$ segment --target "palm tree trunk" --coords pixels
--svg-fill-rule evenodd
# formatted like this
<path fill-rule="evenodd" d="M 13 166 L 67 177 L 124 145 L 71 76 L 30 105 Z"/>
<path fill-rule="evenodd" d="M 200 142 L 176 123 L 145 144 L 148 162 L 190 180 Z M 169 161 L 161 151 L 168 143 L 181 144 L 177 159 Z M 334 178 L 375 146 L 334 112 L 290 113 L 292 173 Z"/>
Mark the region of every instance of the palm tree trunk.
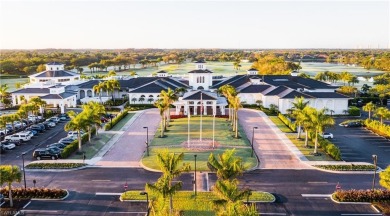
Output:
<path fill-rule="evenodd" d="M 298 124 L 298 134 L 297 139 L 300 139 L 301 131 L 301 124 Z"/>
<path fill-rule="evenodd" d="M 235 131 L 235 137 L 238 138 L 238 111 L 236 111 L 236 119 L 235 128 L 236 126 Z"/>
<path fill-rule="evenodd" d="M 235 114 L 236 113 L 232 112 L 232 121 L 231 124 L 233 133 L 235 130 Z"/>
<path fill-rule="evenodd" d="M 81 144 L 82 146 L 81 141 L 81 137 L 80 130 L 78 130 L 78 145 L 79 143 L 78 148 L 80 152 L 81 149 Z"/>
<path fill-rule="evenodd" d="M 174 196 L 170 195 L 170 215 L 173 215 L 173 197 Z"/>
<path fill-rule="evenodd" d="M 90 125 L 88 128 L 88 140 L 90 143 L 91 140 L 91 136 L 92 128 Z"/>
<path fill-rule="evenodd" d="M 305 146 L 307 149 L 308 145 L 308 131 L 306 128 L 305 135 Z"/>
<path fill-rule="evenodd" d="M 167 120 L 167 125 L 169 128 L 170 116 L 170 108 L 168 105 L 167 113 L 168 111 Z"/>
<path fill-rule="evenodd" d="M 161 119 L 161 127 L 160 132 L 161 130 L 160 137 L 162 137 L 164 136 L 164 118 L 162 114 Z"/>
<path fill-rule="evenodd" d="M 318 132 L 316 129 L 315 133 L 316 131 L 315 140 L 315 145 L 314 154 L 317 154 L 317 150 L 318 146 L 317 148 L 318 144 Z"/>
<path fill-rule="evenodd" d="M 95 132 L 96 137 L 98 135 L 98 131 L 99 127 L 98 124 L 95 124 L 96 131 Z"/>
<path fill-rule="evenodd" d="M 371 111 L 369 111 L 369 121 L 371 117 Z"/>
<path fill-rule="evenodd" d="M 13 203 L 12 192 L 12 187 L 11 182 L 8 183 L 9 195 L 10 207 L 13 207 Z"/>

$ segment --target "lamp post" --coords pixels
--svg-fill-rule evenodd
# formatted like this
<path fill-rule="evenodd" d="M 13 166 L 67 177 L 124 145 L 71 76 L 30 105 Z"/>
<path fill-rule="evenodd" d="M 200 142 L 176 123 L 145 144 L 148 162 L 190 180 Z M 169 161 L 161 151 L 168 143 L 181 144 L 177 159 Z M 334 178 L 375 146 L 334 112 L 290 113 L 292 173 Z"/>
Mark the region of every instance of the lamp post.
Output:
<path fill-rule="evenodd" d="M 197 156 L 195 153 L 194 158 L 195 162 L 194 177 L 194 185 L 195 197 L 197 195 L 197 191 L 196 176 L 196 160 Z"/>
<path fill-rule="evenodd" d="M 149 156 L 149 151 L 148 138 L 148 127 L 144 127 L 142 128 L 146 129 L 147 134 L 146 137 L 146 143 L 145 141 L 146 145 L 147 151 L 147 156 Z"/>
<path fill-rule="evenodd" d="M 254 149 L 253 142 L 254 144 L 254 130 L 259 128 L 257 127 L 253 127 L 252 136 L 251 146 L 252 150 L 251 153 L 251 157 L 253 157 Z"/>
<path fill-rule="evenodd" d="M 372 158 L 374 162 L 375 167 L 374 169 L 374 173 L 372 185 L 372 190 L 374 190 L 375 186 L 376 173 L 377 167 L 377 155 L 372 155 Z"/>
<path fill-rule="evenodd" d="M 24 188 L 26 191 L 26 178 L 25 175 L 26 177 L 25 172 L 24 157 L 24 156 L 26 153 L 27 152 L 23 152 L 22 154 L 22 158 L 23 172 L 24 184 Z"/>
<path fill-rule="evenodd" d="M 145 192 L 141 192 L 140 195 L 146 195 L 147 207 L 147 216 L 149 216 L 149 204 L 148 193 L 144 191 Z"/>

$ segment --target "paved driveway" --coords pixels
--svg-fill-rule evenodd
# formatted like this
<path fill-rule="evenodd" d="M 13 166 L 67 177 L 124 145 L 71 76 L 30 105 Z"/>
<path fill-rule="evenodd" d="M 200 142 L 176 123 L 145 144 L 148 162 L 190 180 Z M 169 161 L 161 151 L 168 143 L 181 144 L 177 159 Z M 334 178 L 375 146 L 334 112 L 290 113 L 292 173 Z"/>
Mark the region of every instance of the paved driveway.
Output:
<path fill-rule="evenodd" d="M 135 119 L 124 126 L 118 133 L 122 133 L 119 138 L 116 142 L 106 154 L 95 164 L 96 166 L 115 167 L 140 167 L 140 161 L 146 148 L 145 140 L 146 142 L 147 131 L 142 127 L 148 127 L 149 135 L 149 140 L 151 140 L 155 133 L 159 124 L 161 118 L 157 109 L 148 109 L 134 116 Z"/>
<path fill-rule="evenodd" d="M 275 169 L 310 169 L 311 167 L 300 160 L 307 160 L 291 142 L 274 124 L 263 112 L 249 109 L 241 109 L 239 112 L 239 120 L 241 125 L 244 129 L 247 136 L 251 141 L 254 126 L 259 128 L 254 131 L 254 149 L 260 160 L 260 168 Z"/>
<path fill-rule="evenodd" d="M 326 130 L 334 134 L 334 138 L 332 142 L 339 147 L 342 153 L 342 159 L 348 162 L 366 162 L 373 163 L 372 156 L 374 154 L 378 156 L 378 164 L 381 168 L 385 168 L 390 165 L 390 141 L 371 132 L 363 127 L 361 128 L 345 128 L 338 125 L 338 124 L 346 119 L 336 119 L 336 126 L 332 128 Z"/>

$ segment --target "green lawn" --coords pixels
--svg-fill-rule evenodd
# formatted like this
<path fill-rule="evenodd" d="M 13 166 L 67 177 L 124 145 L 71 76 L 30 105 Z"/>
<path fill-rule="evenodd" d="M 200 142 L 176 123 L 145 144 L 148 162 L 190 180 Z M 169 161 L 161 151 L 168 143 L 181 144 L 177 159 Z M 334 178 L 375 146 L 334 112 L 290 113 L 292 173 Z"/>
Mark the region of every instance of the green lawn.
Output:
<path fill-rule="evenodd" d="M 90 159 L 94 157 L 105 144 L 110 140 L 112 136 L 115 136 L 112 134 L 100 134 L 96 137 L 97 136 L 93 136 L 91 139 L 91 142 L 87 142 L 86 144 L 82 145 L 82 151 L 84 151 L 86 156 L 86 159 Z M 73 153 L 69 158 L 70 159 L 82 159 L 83 155 L 81 154 L 77 154 Z"/>
<path fill-rule="evenodd" d="M 197 157 L 197 163 L 196 165 L 197 171 L 209 171 L 207 164 L 208 158 L 210 153 L 217 154 L 222 154 L 225 150 L 230 148 L 226 147 L 220 148 L 214 150 L 208 151 L 197 151 L 179 147 L 169 147 L 169 152 L 181 153 L 182 151 L 184 154 L 184 158 L 183 163 L 189 163 L 193 171 L 195 167 L 194 156 L 196 153 Z M 242 157 L 245 168 L 249 169 L 254 167 L 257 165 L 257 161 L 256 157 L 251 157 L 251 150 L 250 146 L 245 148 L 240 148 L 236 149 L 236 157 Z M 159 166 L 156 162 L 156 155 L 157 151 L 161 150 L 164 148 L 159 148 L 153 147 L 155 148 L 150 148 L 150 157 L 145 156 L 142 160 L 143 165 L 150 168 L 154 169 L 159 170 Z"/>
<path fill-rule="evenodd" d="M 280 117 L 274 116 L 269 116 L 269 118 L 282 132 L 287 133 L 292 133 L 293 131 L 282 122 L 279 118 Z"/>
<path fill-rule="evenodd" d="M 134 113 L 129 113 L 120 121 L 111 129 L 109 130 L 112 131 L 117 131 L 121 130 L 121 128 L 136 114 Z M 110 121 L 109 121 L 105 124 L 110 124 Z"/>
<path fill-rule="evenodd" d="M 188 140 L 188 118 L 181 118 L 179 119 L 175 119 L 170 122 L 170 127 L 168 127 L 168 132 L 163 133 L 168 137 L 163 138 L 159 138 L 160 134 L 160 127 L 159 127 L 151 144 L 151 146 L 166 146 L 179 145 L 183 142 Z M 243 138 L 237 139 L 233 138 L 234 133 L 231 129 L 230 122 L 225 118 L 215 118 L 215 141 L 220 143 L 223 146 L 248 146 L 250 145 L 249 141 L 246 136 L 241 127 L 239 129 L 239 136 Z M 208 139 L 212 139 L 213 133 L 213 118 L 208 116 L 206 117 L 202 117 L 202 138 Z M 190 117 L 190 139 L 199 139 L 200 135 L 200 116 Z"/>
<path fill-rule="evenodd" d="M 215 215 L 215 214 L 212 208 L 212 200 L 216 199 L 215 195 L 211 192 L 198 192 L 196 198 L 193 192 L 187 191 L 180 191 L 173 197 L 173 201 L 174 209 L 179 209 L 184 211 L 185 216 L 205 215 L 206 216 L 210 215 Z M 249 198 L 250 201 L 270 202 L 274 200 L 274 196 L 272 194 L 265 192 L 254 191 Z M 145 200 L 145 196 L 140 194 L 141 191 L 127 191 L 120 196 L 124 200 Z M 157 196 L 152 193 L 149 194 L 149 199 L 153 199 Z"/>
<path fill-rule="evenodd" d="M 239 127 L 239 135 L 242 137 L 238 139 L 233 138 L 234 133 L 231 130 L 230 122 L 223 118 L 215 118 L 215 141 L 220 144 L 213 150 L 186 149 L 182 143 L 188 140 L 188 118 L 181 118 L 179 119 L 175 119 L 171 122 L 167 132 L 165 132 L 166 137 L 162 138 L 159 137 L 160 134 L 158 130 L 150 146 L 150 157 L 146 156 L 142 159 L 142 163 L 147 167 L 154 169 L 159 169 L 158 165 L 155 161 L 157 152 L 165 148 L 168 148 L 170 152 L 174 152 L 178 153 L 185 152 L 184 162 L 190 163 L 192 169 L 194 169 L 194 155 L 197 154 L 197 170 L 204 171 L 208 171 L 207 162 L 209 156 L 212 151 L 215 154 L 222 154 L 227 149 L 236 148 L 236 156 L 243 158 L 244 165 L 247 169 L 254 168 L 257 164 L 256 157 L 251 157 L 251 149 L 249 141 L 246 137 L 241 127 Z M 203 127 L 202 139 L 212 139 L 213 132 L 212 125 L 213 118 L 208 116 L 206 117 L 202 117 Z M 191 131 L 190 134 L 192 140 L 199 140 L 200 120 L 200 116 L 195 117 L 191 117 L 190 126 Z"/>
<path fill-rule="evenodd" d="M 294 133 L 295 134 L 286 134 L 286 135 L 292 142 L 301 152 L 309 161 L 334 161 L 334 159 L 333 159 L 329 156 L 320 148 L 318 148 L 318 153 L 321 153 L 321 156 L 315 156 L 313 155 L 314 149 L 314 143 L 309 140 L 309 142 L 308 143 L 310 148 L 306 148 L 305 145 L 304 135 L 302 133 L 302 139 L 298 140 L 296 137 L 298 136 Z"/>

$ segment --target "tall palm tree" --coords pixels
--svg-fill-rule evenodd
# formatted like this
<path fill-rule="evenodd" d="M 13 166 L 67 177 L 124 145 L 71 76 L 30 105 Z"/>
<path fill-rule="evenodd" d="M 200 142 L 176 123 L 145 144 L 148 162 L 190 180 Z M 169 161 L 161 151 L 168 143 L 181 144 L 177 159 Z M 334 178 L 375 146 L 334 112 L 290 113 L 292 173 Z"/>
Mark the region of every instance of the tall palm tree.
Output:
<path fill-rule="evenodd" d="M 225 86 L 221 86 L 218 90 L 218 92 L 225 96 L 226 99 L 227 97 L 228 102 L 229 102 L 229 98 L 233 96 L 237 95 L 237 93 L 234 87 L 230 85 L 223 85 Z M 232 108 L 231 109 L 231 104 L 229 103 L 229 120 L 232 120 L 231 110 Z"/>
<path fill-rule="evenodd" d="M 0 168 L 0 185 L 2 185 L 5 183 L 9 184 L 8 185 L 9 195 L 10 207 L 13 207 L 12 188 L 12 184 L 13 182 L 17 182 L 20 183 L 22 178 L 22 174 L 18 166 L 14 165 L 1 165 Z"/>
<path fill-rule="evenodd" d="M 326 115 L 326 109 L 322 109 L 320 110 L 313 110 L 311 114 L 311 120 L 313 124 L 313 128 L 315 132 L 315 145 L 314 154 L 317 154 L 318 142 L 318 134 L 323 132 L 325 127 L 331 126 L 335 124 L 335 123 L 334 119 L 330 116 Z"/>
<path fill-rule="evenodd" d="M 98 135 L 98 130 L 101 124 L 101 116 L 105 113 L 105 109 L 104 106 L 96 102 L 91 101 L 86 104 L 82 106 L 83 112 L 84 113 L 87 115 L 87 118 L 89 122 L 88 126 L 89 140 L 90 142 L 91 136 L 91 132 L 92 128 L 91 125 L 94 125 L 96 129 L 96 135 Z"/>
<path fill-rule="evenodd" d="M 222 180 L 227 180 L 235 178 L 241 175 L 245 170 L 243 163 L 241 158 L 235 156 L 235 149 L 230 149 L 223 151 L 223 153 L 218 155 L 216 159 L 213 153 L 211 153 L 208 159 L 207 165 L 210 170 L 216 172 L 218 178 Z"/>
<path fill-rule="evenodd" d="M 316 110 L 315 109 L 309 106 L 306 106 L 296 117 L 296 122 L 302 126 L 305 132 L 305 145 L 306 149 L 308 146 L 308 138 L 309 132 L 312 128 L 313 125 L 311 121 L 311 113 Z"/>
<path fill-rule="evenodd" d="M 226 215 L 230 216 L 239 215 L 243 215 L 244 204 L 242 200 L 246 198 L 252 192 L 248 189 L 238 189 L 238 181 L 239 180 L 235 179 L 231 181 L 227 180 L 218 180 L 215 185 L 212 189 L 213 194 L 214 194 L 219 198 L 213 201 L 214 206 L 217 211 L 217 215 Z"/>
<path fill-rule="evenodd" d="M 114 94 L 115 90 L 120 88 L 120 84 L 118 80 L 116 80 L 112 79 L 114 80 L 109 80 L 104 83 L 106 83 L 105 85 L 108 92 L 112 92 L 111 93 L 112 100 L 114 101 L 115 104 L 115 99 Z"/>
<path fill-rule="evenodd" d="M 8 86 L 7 84 L 4 84 L 0 85 L 0 102 L 3 103 L 4 103 L 4 101 L 7 97 L 9 93 L 8 92 L 9 87 Z"/>
<path fill-rule="evenodd" d="M 370 101 L 370 102 L 366 104 L 366 105 L 362 107 L 364 111 L 368 112 L 369 114 L 369 119 L 371 119 L 371 112 L 373 112 L 376 108 L 375 104 Z"/>
<path fill-rule="evenodd" d="M 101 92 L 106 90 L 106 84 L 103 82 L 99 82 L 98 84 L 93 86 L 93 91 L 98 94 L 99 94 L 99 97 L 100 103 L 103 103 L 101 97 Z"/>
<path fill-rule="evenodd" d="M 169 126 L 170 118 L 170 105 L 174 102 L 178 100 L 178 95 L 172 89 L 168 88 L 167 91 L 162 90 L 160 94 L 160 98 L 165 101 L 165 102 L 167 106 L 167 126 Z"/>
<path fill-rule="evenodd" d="M 182 182 L 178 182 L 172 185 L 172 179 L 176 178 L 186 171 L 190 170 L 190 166 L 187 162 L 181 166 L 179 166 L 182 162 L 184 158 L 184 153 L 177 154 L 168 152 L 168 150 L 166 149 L 157 153 L 157 162 L 162 172 L 162 176 L 155 184 L 151 184 L 147 183 L 146 188 L 153 191 L 161 194 L 165 200 L 168 195 L 170 199 L 170 213 L 172 216 L 173 208 L 173 196 L 182 186 Z"/>
<path fill-rule="evenodd" d="M 154 106 L 155 106 L 159 109 L 161 118 L 161 127 L 160 131 L 161 131 L 160 137 L 164 137 L 165 125 L 165 115 L 164 115 L 166 108 L 167 110 L 167 105 L 165 101 L 161 99 L 157 100 L 154 104 Z"/>
<path fill-rule="evenodd" d="M 233 113 L 234 118 L 233 131 L 235 131 L 235 138 L 238 138 L 238 111 L 241 107 L 242 109 L 242 103 L 241 105 L 240 98 L 237 96 L 233 96 L 232 98 L 231 96 L 231 100 L 233 111 L 234 109 L 234 115 Z"/>
<path fill-rule="evenodd" d="M 381 124 L 383 124 L 383 119 L 388 119 L 390 116 L 390 111 L 385 107 L 380 107 L 376 109 L 375 112 L 374 116 L 377 117 L 381 118 L 380 119 Z"/>
<path fill-rule="evenodd" d="M 80 152 L 82 144 L 81 141 L 81 131 L 86 129 L 89 123 L 88 116 L 82 113 L 78 114 L 77 115 L 74 111 L 70 111 L 67 113 L 71 119 L 69 122 L 68 121 L 64 127 L 65 132 L 66 131 L 77 131 L 78 133 L 78 149 Z"/>
<path fill-rule="evenodd" d="M 305 101 L 305 98 L 303 97 L 295 97 L 294 102 L 292 102 L 292 108 L 293 112 L 292 113 L 295 118 L 296 118 L 303 109 L 308 105 L 309 101 Z M 300 139 L 301 131 L 301 123 L 299 122 L 297 122 L 298 126 L 298 132 L 297 139 Z"/>

